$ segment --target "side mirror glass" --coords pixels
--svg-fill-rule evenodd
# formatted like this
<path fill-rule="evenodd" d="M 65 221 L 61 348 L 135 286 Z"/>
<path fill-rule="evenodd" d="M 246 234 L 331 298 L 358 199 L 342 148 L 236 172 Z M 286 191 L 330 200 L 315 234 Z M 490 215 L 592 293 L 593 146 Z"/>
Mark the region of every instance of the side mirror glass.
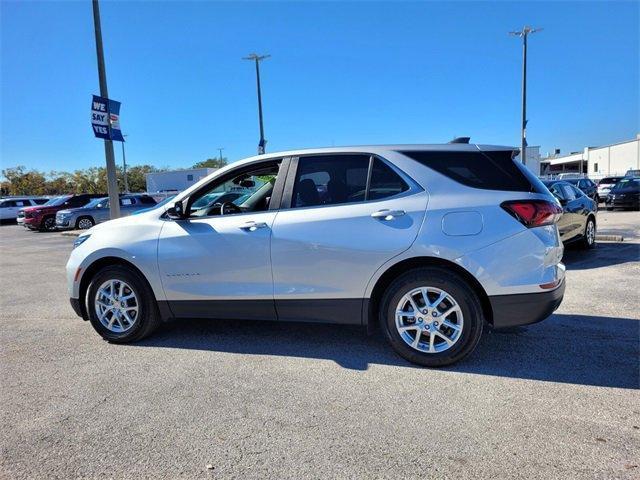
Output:
<path fill-rule="evenodd" d="M 184 214 L 182 202 L 175 202 L 173 206 L 167 209 L 167 216 L 172 219 L 177 220 L 182 219 L 184 218 Z"/>
<path fill-rule="evenodd" d="M 249 179 L 245 179 L 240 182 L 240 186 L 246 188 L 251 188 L 255 187 L 255 181 Z"/>

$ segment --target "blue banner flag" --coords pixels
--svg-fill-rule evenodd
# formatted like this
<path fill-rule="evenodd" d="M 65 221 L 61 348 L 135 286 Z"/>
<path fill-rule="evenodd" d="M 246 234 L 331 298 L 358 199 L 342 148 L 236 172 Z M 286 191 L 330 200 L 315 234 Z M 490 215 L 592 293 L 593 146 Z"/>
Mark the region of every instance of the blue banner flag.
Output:
<path fill-rule="evenodd" d="M 120 126 L 119 118 L 120 102 L 93 95 L 91 111 L 91 122 L 94 134 L 97 138 L 101 138 L 107 140 L 120 141 L 124 141 Z"/>

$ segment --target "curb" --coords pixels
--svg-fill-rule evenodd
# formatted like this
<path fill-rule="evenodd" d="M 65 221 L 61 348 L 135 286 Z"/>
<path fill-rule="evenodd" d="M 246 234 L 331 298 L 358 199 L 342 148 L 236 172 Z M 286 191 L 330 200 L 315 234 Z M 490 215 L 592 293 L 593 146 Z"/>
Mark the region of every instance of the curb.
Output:
<path fill-rule="evenodd" d="M 596 237 L 596 241 L 607 242 L 623 242 L 624 238 L 620 235 L 613 235 L 597 234 Z"/>
<path fill-rule="evenodd" d="M 80 232 L 70 231 L 66 231 L 68 232 L 61 232 L 60 234 L 61 236 L 65 236 L 78 237 L 80 234 Z"/>

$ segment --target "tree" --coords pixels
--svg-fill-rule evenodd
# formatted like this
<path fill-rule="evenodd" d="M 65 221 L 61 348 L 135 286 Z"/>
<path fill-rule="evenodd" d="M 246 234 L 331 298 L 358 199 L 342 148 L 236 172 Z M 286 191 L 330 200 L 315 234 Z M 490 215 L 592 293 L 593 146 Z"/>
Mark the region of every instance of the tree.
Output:
<path fill-rule="evenodd" d="M 221 158 L 210 158 L 206 160 L 197 163 L 191 168 L 221 168 L 227 165 L 227 160 L 226 156 Z"/>
<path fill-rule="evenodd" d="M 11 168 L 3 169 L 1 173 L 8 183 L 5 187 L 8 191 L 8 195 L 40 195 L 45 193 L 45 188 L 46 180 L 43 173 L 36 170 L 27 171 L 23 165 Z"/>

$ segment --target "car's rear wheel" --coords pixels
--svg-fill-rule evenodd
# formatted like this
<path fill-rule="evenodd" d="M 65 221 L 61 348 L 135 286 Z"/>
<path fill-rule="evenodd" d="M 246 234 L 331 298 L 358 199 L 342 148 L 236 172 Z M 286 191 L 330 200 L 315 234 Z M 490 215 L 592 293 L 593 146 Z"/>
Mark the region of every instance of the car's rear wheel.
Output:
<path fill-rule="evenodd" d="M 585 230 L 580 244 L 582 248 L 590 249 L 595 247 L 596 243 L 596 227 L 594 219 L 591 217 L 589 217 L 585 226 Z"/>
<path fill-rule="evenodd" d="M 90 217 L 82 217 L 77 220 L 76 224 L 76 228 L 84 230 L 91 228 L 95 225 L 95 224 L 94 220 Z"/>
<path fill-rule="evenodd" d="M 396 352 L 409 361 L 426 367 L 438 367 L 455 363 L 470 354 L 476 347 L 482 334 L 484 319 L 482 308 L 478 296 L 468 283 L 456 273 L 437 267 L 429 267 L 412 270 L 402 275 L 390 284 L 382 298 L 380 312 L 380 321 L 387 338 Z"/>
<path fill-rule="evenodd" d="M 156 329 L 160 322 L 157 307 L 153 293 L 146 281 L 139 273 L 128 267 L 118 265 L 103 268 L 93 277 L 89 286 L 86 298 L 86 306 L 92 326 L 106 340 L 116 343 L 127 343 L 139 340 L 149 335 Z"/>
<path fill-rule="evenodd" d="M 55 222 L 55 217 L 51 216 L 43 219 L 41 226 L 41 230 L 46 231 L 54 231 L 56 227 Z"/>

